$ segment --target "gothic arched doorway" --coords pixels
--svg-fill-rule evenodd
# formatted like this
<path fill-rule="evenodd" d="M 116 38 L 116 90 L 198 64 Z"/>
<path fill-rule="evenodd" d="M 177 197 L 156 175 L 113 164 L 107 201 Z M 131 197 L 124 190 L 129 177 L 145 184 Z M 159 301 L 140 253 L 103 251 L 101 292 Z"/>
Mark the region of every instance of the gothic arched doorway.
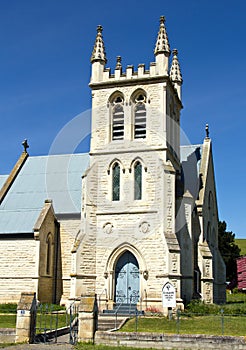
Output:
<path fill-rule="evenodd" d="M 130 251 L 125 251 L 119 258 L 116 264 L 115 269 L 115 303 L 129 303 L 136 304 L 139 299 L 139 265 L 134 255 Z"/>

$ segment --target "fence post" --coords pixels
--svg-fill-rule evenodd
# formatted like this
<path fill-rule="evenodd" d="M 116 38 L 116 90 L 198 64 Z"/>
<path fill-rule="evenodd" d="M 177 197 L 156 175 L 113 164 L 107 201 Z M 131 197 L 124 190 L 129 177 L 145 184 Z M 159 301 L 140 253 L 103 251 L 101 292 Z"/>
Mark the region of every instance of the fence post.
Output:
<path fill-rule="evenodd" d="M 81 299 L 79 307 L 78 320 L 79 324 L 78 325 L 78 341 L 83 342 L 93 342 L 94 340 L 94 336 L 97 329 L 98 313 L 97 298 L 96 294 L 95 296 L 87 295 L 83 295 L 85 296 L 81 296 Z"/>
<path fill-rule="evenodd" d="M 224 311 L 225 310 L 221 309 L 221 323 L 222 331 L 222 335 L 224 335 Z"/>
<path fill-rule="evenodd" d="M 137 307 L 135 311 L 136 316 L 135 325 L 135 331 L 138 332 L 138 312 Z"/>
<path fill-rule="evenodd" d="M 17 307 L 16 331 L 15 343 L 20 342 L 32 343 L 34 342 L 36 323 L 36 293 L 22 292 L 21 297 Z"/>
<path fill-rule="evenodd" d="M 181 310 L 179 309 L 177 309 L 177 334 L 181 333 L 180 332 L 180 316 Z"/>

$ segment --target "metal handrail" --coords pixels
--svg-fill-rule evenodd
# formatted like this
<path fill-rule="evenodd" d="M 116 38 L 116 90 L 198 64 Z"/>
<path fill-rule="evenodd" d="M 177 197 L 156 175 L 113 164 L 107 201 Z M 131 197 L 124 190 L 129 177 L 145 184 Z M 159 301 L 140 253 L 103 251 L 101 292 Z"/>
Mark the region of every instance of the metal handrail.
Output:
<path fill-rule="evenodd" d="M 128 298 L 124 297 L 123 301 L 120 303 L 115 311 L 115 330 L 117 327 L 117 315 L 120 308 L 125 300 L 126 299 Z"/>
<path fill-rule="evenodd" d="M 100 311 L 100 309 L 101 297 L 105 291 L 106 301 L 108 299 L 107 294 L 107 288 L 104 288 L 100 294 L 99 293 L 98 300 L 98 306 Z"/>
<path fill-rule="evenodd" d="M 116 309 L 114 315 L 115 313 L 115 330 L 117 327 L 117 318 L 118 312 L 120 308 L 124 302 L 124 301 L 128 299 L 127 297 L 124 297 L 123 301 L 120 303 Z M 130 300 L 128 313 L 129 317 L 131 314 L 132 298 L 132 297 L 131 295 Z M 135 314 L 137 313 L 137 309 L 136 307 Z"/>

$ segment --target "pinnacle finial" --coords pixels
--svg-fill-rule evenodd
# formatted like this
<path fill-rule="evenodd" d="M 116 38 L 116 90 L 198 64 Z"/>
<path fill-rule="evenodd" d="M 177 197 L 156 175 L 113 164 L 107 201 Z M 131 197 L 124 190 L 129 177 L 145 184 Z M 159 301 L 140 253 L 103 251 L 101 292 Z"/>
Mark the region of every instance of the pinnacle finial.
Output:
<path fill-rule="evenodd" d="M 116 69 L 121 69 L 122 68 L 122 64 L 121 63 L 122 59 L 121 56 L 117 56 L 116 60 L 117 58 Z"/>
<path fill-rule="evenodd" d="M 103 29 L 104 28 L 100 25 L 98 25 L 97 28 L 97 33 L 102 33 Z"/>
<path fill-rule="evenodd" d="M 206 138 L 209 138 L 209 126 L 210 125 L 206 124 L 205 133 L 206 131 Z"/>
<path fill-rule="evenodd" d="M 178 59 L 178 51 L 177 49 L 173 49 L 172 52 L 173 55 L 171 68 L 170 71 L 170 78 L 173 83 L 178 83 L 182 84 L 183 81 L 182 76 Z"/>
<path fill-rule="evenodd" d="M 154 51 L 155 55 L 162 53 L 167 53 L 169 57 L 170 53 L 170 47 L 166 30 L 165 25 L 165 18 L 166 17 L 162 16 L 160 18 L 160 25 L 156 43 L 155 49 Z"/>
<path fill-rule="evenodd" d="M 107 62 L 106 55 L 103 38 L 102 34 L 103 28 L 101 25 L 98 25 L 97 28 L 97 34 L 93 50 L 91 58 L 91 63 L 98 61 L 102 62 L 106 64 Z"/>
<path fill-rule="evenodd" d="M 27 153 L 27 149 L 29 148 L 29 146 L 26 138 L 22 143 L 22 144 L 24 148 L 24 152 Z"/>

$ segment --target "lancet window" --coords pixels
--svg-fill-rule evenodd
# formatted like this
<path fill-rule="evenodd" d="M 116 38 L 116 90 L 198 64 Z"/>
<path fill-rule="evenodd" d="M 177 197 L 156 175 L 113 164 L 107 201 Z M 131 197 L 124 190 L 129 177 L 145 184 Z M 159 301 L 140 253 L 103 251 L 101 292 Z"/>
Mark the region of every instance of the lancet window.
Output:
<path fill-rule="evenodd" d="M 112 200 L 115 201 L 119 201 L 120 199 L 120 167 L 118 163 L 116 163 L 118 162 L 114 163 L 112 170 Z"/>
<path fill-rule="evenodd" d="M 122 140 L 124 137 L 124 100 L 122 96 L 116 96 L 112 102 L 112 140 Z"/>
<path fill-rule="evenodd" d="M 46 256 L 46 274 L 49 275 L 51 274 L 51 262 L 52 246 L 52 238 L 50 232 L 47 236 L 46 242 L 47 246 L 46 251 L 47 255 Z"/>
<path fill-rule="evenodd" d="M 142 138 L 146 138 L 146 98 L 145 94 L 141 92 L 136 97 L 134 103 L 134 137 L 135 139 Z"/>
<path fill-rule="evenodd" d="M 138 161 L 137 161 L 134 166 L 134 199 L 137 200 L 141 200 L 142 198 L 142 166 L 140 162 Z"/>

